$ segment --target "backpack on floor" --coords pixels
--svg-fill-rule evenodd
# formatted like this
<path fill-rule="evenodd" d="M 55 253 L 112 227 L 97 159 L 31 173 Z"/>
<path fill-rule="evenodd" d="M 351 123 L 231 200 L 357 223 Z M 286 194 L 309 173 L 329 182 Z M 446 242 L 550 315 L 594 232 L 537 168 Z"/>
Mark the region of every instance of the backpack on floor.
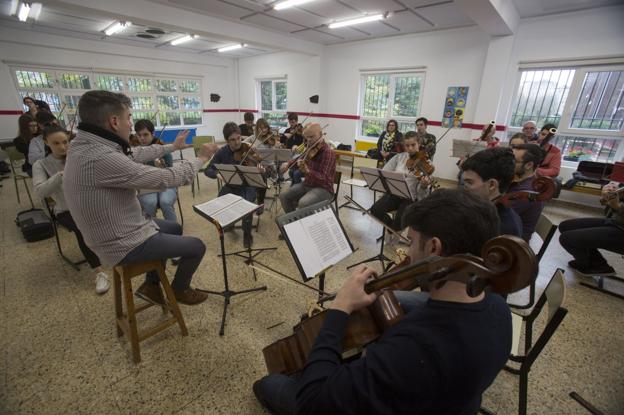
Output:
<path fill-rule="evenodd" d="M 15 222 L 20 228 L 25 239 L 29 242 L 33 242 L 51 238 L 54 234 L 53 226 L 49 217 L 44 212 L 42 209 L 34 209 L 23 211 L 18 213 Z"/>

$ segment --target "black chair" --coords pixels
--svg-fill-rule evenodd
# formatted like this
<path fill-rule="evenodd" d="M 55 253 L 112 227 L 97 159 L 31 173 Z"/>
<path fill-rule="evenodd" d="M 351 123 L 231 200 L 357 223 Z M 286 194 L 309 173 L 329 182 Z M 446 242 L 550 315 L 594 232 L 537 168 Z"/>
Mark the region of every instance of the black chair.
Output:
<path fill-rule="evenodd" d="M 335 171 L 333 184 L 335 185 L 334 194 L 332 198 L 332 202 L 337 215 L 339 215 L 338 200 L 338 195 L 339 193 L 342 174 L 343 173 L 339 171 Z"/>
<path fill-rule="evenodd" d="M 53 226 L 54 234 L 56 241 L 56 243 L 59 254 L 64 261 L 71 266 L 77 271 L 81 270 L 80 269 L 79 265 L 86 263 L 86 259 L 79 261 L 75 262 L 68 258 L 64 253 L 61 246 L 59 234 L 58 229 L 59 226 L 63 226 L 57 219 L 52 208 L 54 201 L 50 198 L 45 198 L 44 202 Z"/>
<path fill-rule="evenodd" d="M 536 256 L 539 262 L 541 259 L 545 253 L 557 229 L 557 225 L 554 225 L 547 216 L 542 213 L 536 225 L 535 232 L 539 235 L 542 240 L 542 244 Z M 536 281 L 534 280 L 529 287 L 529 299 L 527 303 L 522 305 L 514 304 L 508 304 L 510 308 L 519 309 L 529 309 L 534 305 L 536 292 L 535 288 Z"/>

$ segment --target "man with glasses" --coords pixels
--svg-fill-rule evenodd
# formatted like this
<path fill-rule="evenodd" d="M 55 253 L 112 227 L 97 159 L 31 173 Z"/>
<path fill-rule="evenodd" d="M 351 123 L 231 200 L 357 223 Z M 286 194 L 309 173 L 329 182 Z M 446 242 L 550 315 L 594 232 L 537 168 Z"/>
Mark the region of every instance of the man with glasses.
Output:
<path fill-rule="evenodd" d="M 533 142 L 538 140 L 537 127 L 537 126 L 535 121 L 529 120 L 531 121 L 526 121 L 523 125 L 522 130 L 527 140 L 527 142 Z"/>

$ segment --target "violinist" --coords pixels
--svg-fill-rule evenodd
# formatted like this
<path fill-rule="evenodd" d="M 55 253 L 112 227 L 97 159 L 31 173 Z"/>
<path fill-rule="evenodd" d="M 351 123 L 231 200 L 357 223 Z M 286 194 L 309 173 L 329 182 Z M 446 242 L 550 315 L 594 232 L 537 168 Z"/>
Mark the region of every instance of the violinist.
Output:
<path fill-rule="evenodd" d="M 255 146 L 258 148 L 273 148 L 279 143 L 279 139 L 272 132 L 269 124 L 263 117 L 257 120 L 255 127 L 255 134 L 244 141 L 249 143 L 253 141 Z"/>
<path fill-rule="evenodd" d="M 419 117 L 415 122 L 419 148 L 427 153 L 429 159 L 432 160 L 436 151 L 436 136 L 427 132 L 428 122 L 427 118 L 423 117 Z"/>
<path fill-rule="evenodd" d="M 500 146 L 500 139 L 495 136 L 496 132 L 496 126 L 493 120 L 491 123 L 483 127 L 481 134 L 478 138 L 473 139 L 473 141 L 480 141 L 486 143 L 486 148 L 492 148 Z"/>
<path fill-rule="evenodd" d="M 491 201 L 495 204 L 500 221 L 500 234 L 522 237 L 522 221 L 516 212 L 498 201 L 508 189 L 514 177 L 515 171 L 515 158 L 512 150 L 508 148 L 498 147 L 482 150 L 473 155 L 464 162 L 461 167 L 463 174 L 464 188 L 468 191 L 479 195 Z"/>
<path fill-rule="evenodd" d="M 515 177 L 508 191 L 509 193 L 532 190 L 532 183 L 536 176 L 535 171 L 540 164 L 544 156 L 543 151 L 537 144 L 522 144 L 514 146 L 513 151 L 515 159 Z M 510 201 L 510 207 L 520 216 L 522 223 L 522 237 L 525 241 L 529 242 L 534 231 L 544 206 L 545 202 L 541 201 L 533 201 L 519 199 Z"/>
<path fill-rule="evenodd" d="M 249 137 L 254 135 L 254 114 L 251 112 L 245 112 L 244 115 L 244 123 L 239 125 L 239 127 L 241 131 L 241 136 L 244 137 Z"/>
<path fill-rule="evenodd" d="M 426 192 L 429 181 L 426 176 L 419 178 L 409 172 L 408 162 L 415 160 L 419 155 L 424 153 L 420 153 L 417 132 L 411 131 L 405 134 L 403 142 L 405 151 L 397 155 L 384 165 L 383 170 L 405 173 L 412 195 L 418 195 L 418 199 L 426 196 Z M 402 212 L 413 201 L 389 194 L 386 194 L 375 202 L 370 209 L 371 214 L 395 230 L 400 230 Z M 397 210 L 394 219 L 387 213 Z"/>
<path fill-rule="evenodd" d="M 379 160 L 386 162 L 402 151 L 402 133 L 398 129 L 398 124 L 396 120 L 392 119 L 387 122 L 385 131 L 380 136 L 377 143 L 377 153 L 379 156 Z"/>
<path fill-rule="evenodd" d="M 512 341 L 511 312 L 500 295 L 485 292 L 473 297 L 468 296 L 465 283 L 455 281 L 430 285 L 430 299 L 413 309 L 401 303 L 405 314 L 399 322 L 384 332 L 378 340 L 367 347 L 365 355 L 348 363 L 341 361 L 341 342 L 346 330 L 350 314 L 373 303 L 378 296 L 364 292 L 364 285 L 376 272 L 366 267 L 357 270 L 348 278 L 329 307 L 324 323 L 299 378 L 273 374 L 254 383 L 253 390 L 258 400 L 274 414 L 284 414 L 476 414 L 480 406 L 482 393 L 490 386 L 507 361 Z M 434 255 L 445 257 L 461 253 L 479 254 L 486 241 L 498 234 L 498 219 L 493 205 L 483 198 L 459 190 L 443 189 L 409 206 L 404 213 L 403 223 L 409 230 L 411 241 L 409 255 L 412 262 Z"/>
<path fill-rule="evenodd" d="M 218 164 L 240 164 L 245 155 L 250 147 L 247 143 L 242 143 L 240 131 L 239 127 L 233 122 L 227 122 L 223 128 L 223 135 L 227 144 L 219 149 L 215 154 L 204 173 L 209 178 L 216 179 L 218 174 L 215 165 Z M 256 200 L 256 188 L 249 186 L 243 186 L 228 184 L 224 184 L 218 194 L 220 196 L 231 193 L 242 197 L 246 200 L 253 202 Z M 243 244 L 245 248 L 249 248 L 253 245 L 252 228 L 252 214 L 248 214 L 242 218 L 243 240 Z"/>
<path fill-rule="evenodd" d="M 298 146 L 302 144 L 304 140 L 303 133 L 303 127 L 298 121 L 298 115 L 292 112 L 288 114 L 288 122 L 289 126 L 284 132 L 281 136 L 280 141 L 283 147 L 291 150 L 294 146 Z"/>
<path fill-rule="evenodd" d="M 568 262 L 569 266 L 582 275 L 589 276 L 596 276 L 615 275 L 615 270 L 608 263 L 598 249 L 602 249 L 624 255 L 624 204 L 621 199 L 622 192 L 618 192 L 620 188 L 618 182 L 611 182 L 603 187 L 602 192 L 601 203 L 607 206 L 609 211 L 606 218 L 581 218 L 566 220 L 560 223 L 559 228 L 561 234 L 559 238 L 561 245 L 574 259 Z"/>
<path fill-rule="evenodd" d="M 296 158 L 288 162 L 287 166 L 292 168 L 295 163 L 304 177 L 304 181 L 293 185 L 288 189 L 280 194 L 280 200 L 283 208 L 286 213 L 326 200 L 330 200 L 333 196 L 334 190 L 333 186 L 336 164 L 336 156 L 330 146 L 324 141 L 321 126 L 317 123 L 313 123 L 304 129 L 303 134 L 306 144 L 306 151 Z"/>
<path fill-rule="evenodd" d="M 539 133 L 537 142 L 545 152 L 545 156 L 542 162 L 536 172 L 536 176 L 545 176 L 553 178 L 557 177 L 559 175 L 562 161 L 562 153 L 560 149 L 552 144 L 550 144 L 556 133 L 556 126 L 553 124 L 545 124 L 542 128 Z"/>

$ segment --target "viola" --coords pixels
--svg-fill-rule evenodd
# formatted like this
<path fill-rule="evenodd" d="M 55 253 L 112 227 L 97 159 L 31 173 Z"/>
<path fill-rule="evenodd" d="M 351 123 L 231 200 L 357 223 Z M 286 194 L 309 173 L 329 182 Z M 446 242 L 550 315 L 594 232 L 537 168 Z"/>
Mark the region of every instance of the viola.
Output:
<path fill-rule="evenodd" d="M 552 178 L 544 176 L 535 178 L 532 183 L 532 190 L 513 192 L 507 193 L 501 196 L 496 202 L 507 206 L 511 200 L 526 200 L 530 202 L 537 201 L 546 201 L 552 199 L 556 192 L 556 184 Z"/>
<path fill-rule="evenodd" d="M 260 155 L 256 151 L 251 144 L 245 143 L 243 142 L 237 150 L 233 152 L 235 161 L 242 165 L 251 166 L 258 166 L 258 165 L 262 159 Z"/>
<path fill-rule="evenodd" d="M 480 257 L 468 254 L 461 254 L 448 257 L 433 256 L 404 267 L 390 271 L 367 283 L 364 289 L 367 293 L 382 291 L 376 301 L 369 307 L 356 311 L 350 315 L 346 332 L 342 342 L 342 357 L 351 357 L 360 353 L 366 345 L 373 341 L 402 318 L 403 312 L 392 291 L 384 290 L 398 283 L 408 282 L 406 288 L 428 287 L 432 284 L 441 284 L 447 281 L 458 281 L 466 284 L 467 293 L 474 298 L 479 295 L 487 288 L 495 293 L 506 294 L 518 291 L 528 286 L 536 278 L 538 271 L 538 262 L 534 253 L 525 241 L 515 236 L 505 235 L 491 239 L 484 245 Z M 327 312 L 323 311 L 303 321 L 294 328 L 294 334 L 277 341 L 263 349 L 264 359 L 269 373 L 292 374 L 302 370 L 322 326 Z"/>
<path fill-rule="evenodd" d="M 416 177 L 429 176 L 434 172 L 435 168 L 431 163 L 427 154 L 424 150 L 421 150 L 416 153 L 410 156 L 406 163 L 406 167 L 410 173 L 414 174 Z"/>

